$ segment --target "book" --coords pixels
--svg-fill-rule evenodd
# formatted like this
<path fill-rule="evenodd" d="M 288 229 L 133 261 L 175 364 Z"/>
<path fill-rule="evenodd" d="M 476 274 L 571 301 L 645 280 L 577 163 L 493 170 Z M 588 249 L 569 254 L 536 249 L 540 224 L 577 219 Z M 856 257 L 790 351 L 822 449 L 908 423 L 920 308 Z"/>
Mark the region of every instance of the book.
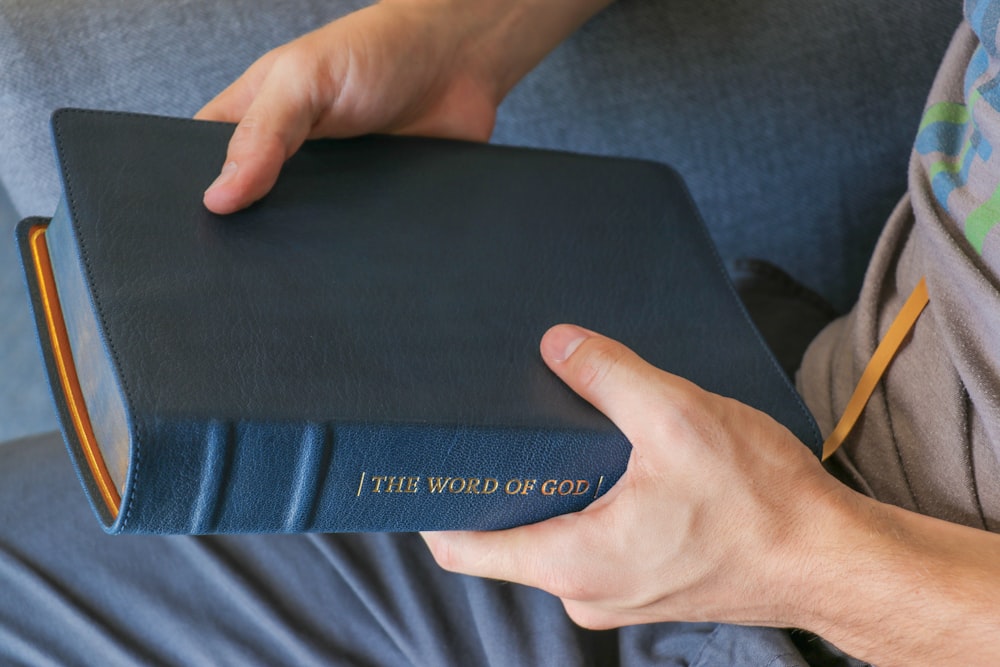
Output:
<path fill-rule="evenodd" d="M 68 449 L 100 523 L 111 533 L 186 533 L 501 529 L 580 510 L 607 491 L 624 472 L 631 445 L 608 419 L 562 384 L 540 359 L 537 343 L 548 326 L 569 321 L 619 339 L 655 365 L 768 412 L 818 454 L 821 439 L 812 418 L 751 323 L 678 174 L 651 162 L 421 138 L 383 137 L 310 141 L 287 162 L 273 191 L 248 209 L 222 218 L 202 207 L 202 192 L 221 168 L 233 125 L 136 114 L 67 109 L 55 112 L 51 125 L 65 193 L 54 217 L 24 219 L 17 232 L 46 367 Z"/>

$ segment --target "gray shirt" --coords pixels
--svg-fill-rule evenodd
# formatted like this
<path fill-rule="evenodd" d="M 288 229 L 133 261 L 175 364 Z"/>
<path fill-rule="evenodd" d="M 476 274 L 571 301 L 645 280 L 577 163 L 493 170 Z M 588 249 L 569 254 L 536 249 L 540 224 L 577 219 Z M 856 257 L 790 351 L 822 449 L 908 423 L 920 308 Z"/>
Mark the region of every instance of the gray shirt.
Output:
<path fill-rule="evenodd" d="M 909 170 L 909 192 L 893 213 L 878 243 L 859 301 L 851 313 L 830 325 L 809 347 L 798 376 L 799 387 L 825 434 L 831 432 L 875 348 L 921 276 L 926 276 L 931 302 L 884 377 L 851 435 L 831 462 L 831 468 L 846 481 L 882 501 L 941 518 L 995 531 L 1000 527 L 1000 225 L 1000 154 L 992 150 L 1000 145 L 1000 59 L 996 40 L 1000 0 L 967 0 L 965 21 L 955 35 L 937 77 L 917 136 Z"/>

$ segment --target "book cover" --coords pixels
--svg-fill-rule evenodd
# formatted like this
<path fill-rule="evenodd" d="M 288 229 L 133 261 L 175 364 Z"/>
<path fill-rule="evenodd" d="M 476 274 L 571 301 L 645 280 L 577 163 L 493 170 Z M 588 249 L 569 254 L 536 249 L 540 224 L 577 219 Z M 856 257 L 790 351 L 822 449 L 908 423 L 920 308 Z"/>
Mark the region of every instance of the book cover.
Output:
<path fill-rule="evenodd" d="M 50 381 L 70 453 L 101 523 L 111 533 L 386 531 L 505 528 L 581 509 L 608 490 L 623 472 L 631 446 L 613 424 L 562 384 L 540 361 L 537 342 L 548 326 L 569 321 L 617 338 L 655 365 L 772 414 L 817 453 L 821 441 L 815 424 L 743 310 L 682 181 L 673 170 L 655 163 L 430 139 L 382 137 L 310 141 L 288 161 L 273 192 L 245 211 L 221 218 L 204 209 L 200 197 L 221 166 L 233 125 L 181 119 L 85 110 L 60 110 L 52 118 L 65 198 L 51 220 L 27 219 L 17 230 Z"/>

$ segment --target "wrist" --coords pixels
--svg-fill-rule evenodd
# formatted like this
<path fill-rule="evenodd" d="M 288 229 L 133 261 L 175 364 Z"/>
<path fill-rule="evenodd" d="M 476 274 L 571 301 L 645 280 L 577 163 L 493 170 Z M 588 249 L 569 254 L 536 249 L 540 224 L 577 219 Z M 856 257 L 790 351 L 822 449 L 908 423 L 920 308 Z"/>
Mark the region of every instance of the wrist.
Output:
<path fill-rule="evenodd" d="M 500 100 L 531 70 L 553 50 L 591 18 L 610 4 L 612 0 L 494 0 L 488 4 L 493 5 L 495 13 L 488 37 L 474 45 L 475 52 L 486 63 L 492 63 L 492 77 L 496 85 Z M 475 3 L 481 0 L 471 0 Z"/>
<path fill-rule="evenodd" d="M 844 590 L 845 569 L 851 567 L 852 558 L 860 551 L 876 551 L 886 548 L 879 543 L 880 529 L 879 504 L 849 489 L 817 466 L 816 475 L 793 488 L 797 500 L 783 505 L 763 534 L 748 535 L 751 544 L 742 551 L 760 555 L 744 565 L 743 610 L 737 609 L 727 620 L 740 624 L 804 629 L 823 636 L 839 616 L 839 598 L 831 598 L 832 592 Z M 753 543 L 770 545 L 761 551 L 753 547 Z"/>
<path fill-rule="evenodd" d="M 803 629 L 831 639 L 846 619 L 857 611 L 858 590 L 874 591 L 872 577 L 878 577 L 883 566 L 873 564 L 884 562 L 896 549 L 894 532 L 888 507 L 838 484 L 838 488 L 815 497 L 794 536 L 784 564 L 774 562 L 772 573 L 781 580 L 774 584 L 777 591 L 775 616 L 778 625 Z"/>
<path fill-rule="evenodd" d="M 426 25 L 437 31 L 442 27 L 450 33 L 437 41 L 449 45 L 445 64 L 462 69 L 465 76 L 471 78 L 499 104 L 514 85 L 552 50 L 591 17 L 610 4 L 610 0 L 383 0 L 380 4 L 391 5 L 399 9 L 425 12 Z"/>
<path fill-rule="evenodd" d="M 795 577 L 786 586 L 799 592 L 785 590 L 782 624 L 814 632 L 855 657 L 882 665 L 904 664 L 909 666 L 947 664 L 959 657 L 977 664 L 994 664 L 1000 657 L 1000 649 L 990 640 L 1000 632 L 1000 621 L 995 614 L 995 601 L 1000 593 L 1000 582 L 994 573 L 1000 558 L 1000 536 L 925 516 L 846 491 L 838 497 L 829 496 L 821 500 L 812 537 L 804 540 L 802 567 L 795 568 Z"/>

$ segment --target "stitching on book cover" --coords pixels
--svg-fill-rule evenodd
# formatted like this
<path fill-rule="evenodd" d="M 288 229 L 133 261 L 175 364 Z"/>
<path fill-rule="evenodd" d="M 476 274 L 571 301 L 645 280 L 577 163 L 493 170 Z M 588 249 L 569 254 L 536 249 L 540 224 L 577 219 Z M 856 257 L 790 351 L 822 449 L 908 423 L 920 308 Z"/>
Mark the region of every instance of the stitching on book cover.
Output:
<path fill-rule="evenodd" d="M 105 334 L 105 338 L 115 365 L 118 377 L 124 393 L 130 420 L 136 426 L 133 439 L 134 453 L 134 463 L 131 473 L 132 480 L 131 489 L 122 489 L 128 493 L 128 503 L 123 517 L 121 507 L 115 520 L 122 519 L 121 528 L 124 531 L 128 524 L 139 488 L 142 454 L 142 444 L 138 426 L 135 422 L 135 413 L 131 387 L 121 370 L 120 358 L 114 342 Z M 89 256 L 89 252 L 76 224 L 76 199 L 73 193 L 73 182 L 65 161 L 61 158 L 60 163 L 66 195 L 67 204 L 70 210 L 70 221 L 75 229 L 88 284 L 93 285 L 92 263 Z M 81 115 L 116 115 L 139 116 L 140 114 L 121 112 L 103 112 L 91 110 L 72 109 L 58 111 L 53 119 L 54 133 L 60 156 L 64 155 L 64 142 L 60 118 L 67 113 L 73 113 Z M 107 331 L 104 309 L 99 295 L 91 292 L 101 329 Z"/>

